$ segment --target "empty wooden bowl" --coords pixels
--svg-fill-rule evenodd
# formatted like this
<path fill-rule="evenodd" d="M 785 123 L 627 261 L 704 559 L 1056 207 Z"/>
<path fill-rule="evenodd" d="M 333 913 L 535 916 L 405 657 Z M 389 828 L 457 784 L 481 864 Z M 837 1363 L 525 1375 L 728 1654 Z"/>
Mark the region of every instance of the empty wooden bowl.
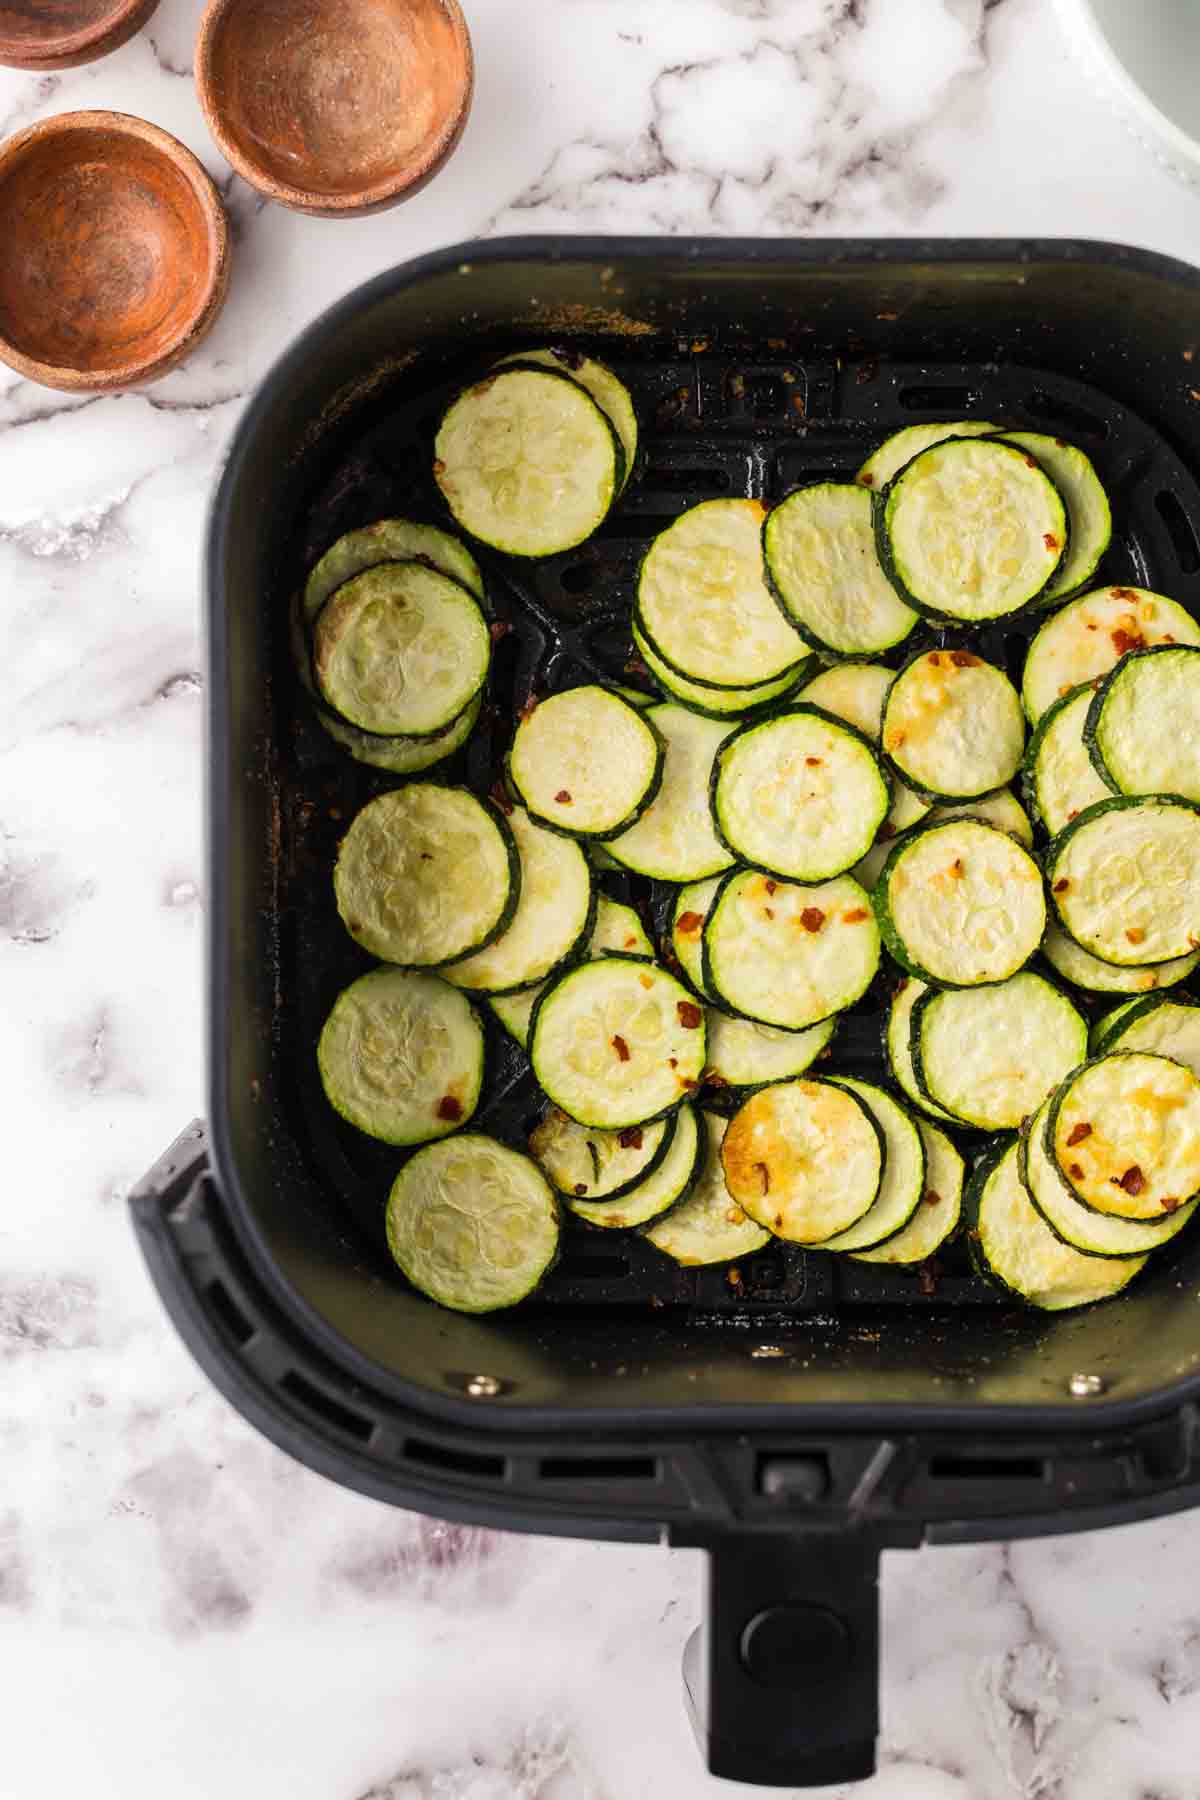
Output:
<path fill-rule="evenodd" d="M 333 218 L 379 210 L 411 195 L 437 172 L 456 146 L 466 122 L 473 92 L 473 59 L 468 28 L 456 0 L 212 0 L 201 24 L 196 60 L 196 86 L 209 127 L 228 162 L 262 194 L 296 210 Z"/>
<path fill-rule="evenodd" d="M 159 0 L 0 0 L 0 64 L 31 70 L 51 70 L 82 65 L 115 50 L 133 36 L 155 11 Z"/>
<path fill-rule="evenodd" d="M 220 309 L 228 281 L 228 229 L 216 187 L 196 158 L 170 134 L 135 117 L 100 111 L 62 114 L 39 123 L 0 144 L 0 359 L 26 378 L 57 389 L 107 392 L 140 384 L 164 374 L 199 343 Z"/>

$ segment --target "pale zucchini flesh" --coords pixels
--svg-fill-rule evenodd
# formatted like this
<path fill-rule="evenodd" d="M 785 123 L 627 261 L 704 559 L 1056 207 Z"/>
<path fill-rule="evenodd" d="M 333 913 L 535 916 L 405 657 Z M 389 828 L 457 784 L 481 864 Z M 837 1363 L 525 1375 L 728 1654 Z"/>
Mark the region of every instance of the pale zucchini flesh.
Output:
<path fill-rule="evenodd" d="M 893 479 L 876 510 L 880 559 L 904 601 L 936 617 L 974 623 L 1010 615 L 1040 595 L 1054 577 L 1067 543 L 1068 521 L 1063 499 L 1034 457 L 1001 439 L 947 439 L 920 453 Z"/>
<path fill-rule="evenodd" d="M 658 657 L 639 629 L 635 617 L 632 627 L 632 635 L 636 651 L 646 664 L 652 678 L 667 697 L 706 717 L 736 719 L 766 707 L 788 695 L 804 677 L 809 667 L 817 664 L 815 655 L 774 681 L 743 688 L 717 688 L 693 683 Z"/>
<path fill-rule="evenodd" d="M 610 420 L 578 383 L 556 372 L 522 367 L 495 371 L 456 397 L 442 418 L 434 445 L 434 476 L 452 514 L 462 530 L 496 550 L 518 557 L 538 558 L 566 551 L 590 537 L 603 521 L 622 482 L 624 457 Z"/>
<path fill-rule="evenodd" d="M 610 955 L 572 969 L 547 987 L 533 1014 L 529 1051 L 537 1079 L 549 1099 L 579 1123 L 617 1131 L 642 1124 L 671 1110 L 697 1088 L 705 1064 L 706 1040 L 702 1007 L 674 976 L 641 958 Z"/>
<path fill-rule="evenodd" d="M 951 818 L 941 824 L 921 825 L 894 846 L 871 897 L 886 947 L 907 972 L 938 985 L 964 987 L 1001 981 L 1017 973 L 1037 950 L 1045 928 L 1046 912 L 1041 873 L 1032 856 L 1005 833 L 977 819 Z"/>
<path fill-rule="evenodd" d="M 617 953 L 653 959 L 653 948 L 634 909 L 605 895 L 597 897 L 593 924 L 587 951 L 590 960 L 608 953 Z M 526 1049 L 531 1016 L 546 982 L 541 982 L 518 992 L 489 996 L 489 1006 L 503 1027 L 522 1049 Z"/>
<path fill-rule="evenodd" d="M 1024 748 L 1024 720 L 1017 692 L 1001 671 L 966 649 L 929 650 L 912 659 L 892 682 L 884 708 L 882 745 L 895 770 L 912 786 L 932 800 L 974 799 L 1005 785 L 1019 769 Z"/>
<path fill-rule="evenodd" d="M 855 477 L 856 481 L 878 493 L 917 455 L 936 444 L 950 438 L 994 435 L 999 428 L 989 421 L 963 421 L 959 420 L 909 426 L 891 434 L 861 465 Z"/>
<path fill-rule="evenodd" d="M 581 1197 L 569 1197 L 566 1203 L 570 1211 L 591 1225 L 606 1229 L 633 1228 L 661 1218 L 683 1198 L 697 1178 L 702 1162 L 704 1147 L 694 1109 L 685 1102 L 674 1116 L 668 1148 L 657 1166 L 627 1191 L 618 1196 L 596 1201 Z"/>
<path fill-rule="evenodd" d="M 560 1195 L 592 1201 L 613 1200 L 623 1195 L 652 1173 L 666 1156 L 676 1124 L 674 1117 L 619 1132 L 602 1131 L 582 1126 L 551 1105 L 530 1136 L 527 1148 Z"/>
<path fill-rule="evenodd" d="M 1015 1129 L 1087 1055 L 1087 1025 L 1066 995 L 1043 976 L 1025 970 L 1004 982 L 979 988 L 927 990 L 912 1012 L 910 1055 L 918 1083 L 939 1108 L 965 1124 L 989 1131 Z"/>
<path fill-rule="evenodd" d="M 449 757 L 466 743 L 478 720 L 483 698 L 481 692 L 444 732 L 425 737 L 379 736 L 361 731 L 321 708 L 316 711 L 319 722 L 326 733 L 358 762 L 399 775 L 410 775 L 422 772 Z"/>
<path fill-rule="evenodd" d="M 906 975 L 901 978 L 891 1000 L 884 1038 L 886 1056 L 893 1077 L 908 1099 L 920 1109 L 949 1124 L 956 1125 L 960 1122 L 936 1103 L 919 1085 L 911 1056 L 911 1021 L 914 1008 L 923 995 L 930 991 L 927 984 L 915 977 Z"/>
<path fill-rule="evenodd" d="M 1079 1200 L 1100 1213 L 1135 1221 L 1154 1221 L 1176 1211 L 1200 1190 L 1200 1080 L 1190 1068 L 1155 1054 L 1127 1049 L 1103 1053 L 1073 1073 L 1051 1097 L 1044 1128 L 1047 1154 Z"/>
<path fill-rule="evenodd" d="M 343 535 L 327 550 L 310 573 L 304 591 L 302 613 L 305 627 L 311 628 L 326 601 L 342 585 L 365 570 L 385 562 L 423 560 L 470 591 L 482 603 L 485 597 L 483 578 L 474 556 L 458 538 L 441 528 L 402 518 L 384 519 Z"/>
<path fill-rule="evenodd" d="M 752 1219 L 776 1236 L 803 1245 L 818 1246 L 845 1231 L 868 1213 L 880 1190 L 885 1154 L 882 1130 L 862 1100 L 847 1089 L 826 1081 L 802 1079 L 761 1088 L 744 1103 L 730 1121 L 721 1148 L 726 1187 Z"/>
<path fill-rule="evenodd" d="M 1066 504 L 1069 523 L 1068 549 L 1051 583 L 1039 599 L 1039 606 L 1055 606 L 1081 590 L 1092 578 L 1111 541 L 1112 523 L 1108 498 L 1089 458 L 1075 446 L 1047 434 L 1031 432 L 1005 432 L 1006 440 L 1031 453 L 1050 477 Z"/>
<path fill-rule="evenodd" d="M 585 685 L 547 696 L 517 726 L 507 768 L 516 791 L 535 819 L 572 835 L 611 837 L 631 825 L 657 794 L 665 755 L 658 735 L 642 714 L 610 690 L 596 685 Z"/>
<path fill-rule="evenodd" d="M 1020 1151 L 1022 1179 L 1038 1211 L 1058 1238 L 1086 1255 L 1107 1258 L 1139 1257 L 1166 1244 L 1186 1226 L 1200 1203 L 1200 1199 L 1187 1202 L 1178 1211 L 1154 1221 L 1139 1221 L 1102 1214 L 1080 1201 L 1049 1158 L 1044 1139 L 1049 1100 L 1022 1130 Z"/>
<path fill-rule="evenodd" d="M 650 1244 L 682 1266 L 693 1267 L 730 1262 L 753 1254 L 769 1242 L 771 1234 L 748 1215 L 732 1195 L 725 1182 L 721 1152 L 727 1122 L 717 1114 L 701 1112 L 704 1163 L 687 1197 L 647 1228 L 645 1235 Z"/>
<path fill-rule="evenodd" d="M 873 1249 L 853 1253 L 854 1260 L 866 1263 L 908 1267 L 922 1263 L 936 1252 L 956 1230 L 960 1220 L 965 1171 L 962 1157 L 951 1141 L 940 1129 L 921 1119 L 918 1124 L 925 1152 L 926 1164 L 925 1188 L 919 1205 L 904 1229 Z"/>
<path fill-rule="evenodd" d="M 1083 734 L 1095 689 L 1087 682 L 1058 699 L 1042 714 L 1027 748 L 1024 766 L 1024 783 L 1027 796 L 1049 834 L 1054 836 L 1089 806 L 1108 796 L 1110 789 L 1096 771 Z"/>
<path fill-rule="evenodd" d="M 988 1170 L 980 1188 L 975 1219 L 979 1257 L 997 1282 L 1040 1310 L 1059 1311 L 1088 1305 L 1119 1293 L 1144 1266 L 1145 1257 L 1110 1258 L 1084 1254 L 1061 1242 L 1038 1212 L 1021 1177 L 1018 1144 L 1014 1138 Z"/>
<path fill-rule="evenodd" d="M 1115 792 L 1136 795 L 1172 793 L 1200 802 L 1200 647 L 1162 644 L 1124 656 L 1093 698 L 1085 722 L 1085 737 L 1098 773 Z"/>
<path fill-rule="evenodd" d="M 690 508 L 651 542 L 639 575 L 635 620 L 643 636 L 659 658 L 695 684 L 717 688 L 748 687 L 798 672 L 808 654 L 807 647 L 784 617 L 764 582 L 760 531 L 766 507 L 755 499 L 729 499 L 702 502 Z"/>
<path fill-rule="evenodd" d="M 700 717 L 679 704 L 667 703 L 649 707 L 645 715 L 664 743 L 665 755 L 660 786 L 654 799 L 631 827 L 606 841 L 610 854 L 623 866 L 648 878 L 686 884 L 715 875 L 730 867 L 734 859 L 716 835 L 709 799 L 714 760 L 736 726 Z M 603 760 L 607 751 L 596 745 L 598 760 Z"/>
<path fill-rule="evenodd" d="M 923 820 L 933 817 L 930 802 L 918 794 L 893 772 L 891 781 L 892 799 L 888 814 L 877 833 L 875 842 L 867 853 L 850 871 L 868 892 L 875 886 L 896 838 Z"/>
<path fill-rule="evenodd" d="M 468 1313 L 484 1313 L 513 1305 L 531 1295 L 556 1258 L 559 1238 L 559 1210 L 552 1187 L 531 1159 L 481 1134 L 460 1134 L 417 1151 L 403 1166 L 391 1189 L 386 1212 L 387 1237 L 392 1256 L 412 1285 L 445 1307 Z"/>
<path fill-rule="evenodd" d="M 478 1103 L 484 1064 L 483 1034 L 479 1019 L 467 999 L 435 976 L 418 971 L 382 967 L 362 977 L 341 992 L 331 1010 L 318 1040 L 318 1067 L 325 1093 L 333 1107 L 356 1128 L 385 1142 L 404 1146 L 428 1142 L 448 1135 L 470 1119 Z"/>
<path fill-rule="evenodd" d="M 1022 698 L 1028 718 L 1035 724 L 1053 702 L 1081 684 L 1104 676 L 1127 652 L 1165 641 L 1191 645 L 1200 644 L 1200 626 L 1182 606 L 1165 596 L 1146 589 L 1114 586 L 1099 588 L 1066 603 L 1043 624 L 1029 645 L 1022 681 Z"/>
<path fill-rule="evenodd" d="M 1046 857 L 1047 880 L 1060 923 L 1071 937 L 1092 955 L 1121 966 L 1156 964 L 1187 955 L 1200 946 L 1200 805 L 1175 796 L 1161 795 L 1147 798 L 1114 797 L 1086 809 L 1052 841 Z"/>
<path fill-rule="evenodd" d="M 768 581 L 790 621 L 813 647 L 842 655 L 881 652 L 903 641 L 913 630 L 919 616 L 899 598 L 880 566 L 875 548 L 871 495 L 864 486 L 851 483 L 819 482 L 791 493 L 770 512 L 763 529 L 763 549 Z"/>
<path fill-rule="evenodd" d="M 740 861 L 782 878 L 810 883 L 826 881 L 852 868 L 870 848 L 890 808 L 891 794 L 873 747 L 857 731 L 816 708 L 802 703 L 761 723 L 743 726 L 718 752 L 712 773 L 712 811 L 720 837 Z"/>
<path fill-rule="evenodd" d="M 502 932 L 516 908 L 520 892 L 520 867 L 513 836 L 501 815 L 465 790 L 428 782 L 408 784 L 371 799 L 354 818 L 339 848 L 333 879 L 338 911 L 352 938 L 380 960 L 411 966 L 437 966 L 483 948 Z"/>
<path fill-rule="evenodd" d="M 816 886 L 797 886 L 744 869 L 729 874 L 708 914 L 703 937 L 704 984 L 719 1002 L 755 1021 L 788 1030 L 804 1030 L 853 1004 L 866 990 L 879 965 L 880 937 L 867 894 L 850 875 Z"/>
<path fill-rule="evenodd" d="M 801 1031 L 784 1031 L 712 1008 L 707 1015 L 708 1042 L 706 1079 L 718 1085 L 745 1089 L 795 1077 L 803 1073 L 830 1043 L 837 1021 L 831 1018 Z"/>
<path fill-rule="evenodd" d="M 1187 978 L 1200 964 L 1200 951 L 1149 967 L 1121 967 L 1092 956 L 1064 932 L 1052 919 L 1048 924 L 1041 950 L 1058 974 L 1075 986 L 1091 992 L 1146 994 L 1170 987 Z"/>
<path fill-rule="evenodd" d="M 893 1098 L 874 1083 L 842 1076 L 829 1078 L 859 1099 L 870 1113 L 884 1138 L 885 1156 L 878 1194 L 869 1211 L 848 1229 L 826 1240 L 822 1248 L 839 1253 L 876 1248 L 903 1230 L 914 1216 L 926 1190 L 926 1159 L 924 1142 L 916 1124 Z"/>
<path fill-rule="evenodd" d="M 1007 833 L 1026 849 L 1031 850 L 1034 844 L 1033 828 L 1027 813 L 1010 789 L 1002 789 L 996 792 L 971 801 L 958 801 L 934 808 L 926 814 L 925 822 L 929 824 L 940 823 L 950 818 L 976 818 Z"/>
<path fill-rule="evenodd" d="M 711 905 L 721 886 L 720 877 L 715 877 L 703 882 L 690 884 L 680 890 L 672 909 L 670 932 L 671 949 L 689 983 L 697 993 L 709 1000 L 713 998 L 705 983 L 703 969 L 703 931 Z"/>
<path fill-rule="evenodd" d="M 590 932 L 593 910 L 592 878 L 588 862 L 578 844 L 537 824 L 523 808 L 515 807 L 506 817 L 517 847 L 520 865 L 520 889 L 516 910 L 504 931 L 485 948 L 445 969 L 446 979 L 460 987 L 486 993 L 510 993 L 540 981 L 571 955 Z"/>
<path fill-rule="evenodd" d="M 1170 1000 L 1164 996 L 1153 995 L 1124 1004 L 1098 1022 L 1093 1046 L 1096 1051 L 1139 1050 L 1170 1058 L 1184 1066 L 1200 1078 L 1200 1006 L 1194 1002 Z"/>
<path fill-rule="evenodd" d="M 636 414 L 629 390 L 616 374 L 603 362 L 570 349 L 546 348 L 520 350 L 500 359 L 495 366 L 500 368 L 512 363 L 546 367 L 566 376 L 584 388 L 610 421 L 623 450 L 624 467 L 621 488 L 626 485 L 634 466 L 638 445 L 638 428 Z"/>

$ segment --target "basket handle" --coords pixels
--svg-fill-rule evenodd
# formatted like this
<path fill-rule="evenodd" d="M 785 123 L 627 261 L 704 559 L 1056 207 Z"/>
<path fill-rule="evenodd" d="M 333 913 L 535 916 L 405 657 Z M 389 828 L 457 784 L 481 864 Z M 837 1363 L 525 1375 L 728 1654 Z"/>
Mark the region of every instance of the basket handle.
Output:
<path fill-rule="evenodd" d="M 740 1782 L 799 1788 L 860 1781 L 875 1773 L 878 1723 L 879 1637 L 878 1588 L 880 1544 L 862 1531 L 794 1531 L 732 1536 L 710 1543 L 704 1621 L 685 1646 L 683 1664 L 685 1695 L 697 1738 L 713 1775 Z"/>

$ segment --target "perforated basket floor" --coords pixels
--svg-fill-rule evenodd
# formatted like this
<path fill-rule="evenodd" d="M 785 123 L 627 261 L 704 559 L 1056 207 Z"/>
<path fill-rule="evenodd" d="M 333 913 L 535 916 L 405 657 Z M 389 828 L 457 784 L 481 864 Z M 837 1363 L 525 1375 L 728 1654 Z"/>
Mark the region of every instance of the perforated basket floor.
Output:
<path fill-rule="evenodd" d="M 1096 580 L 1158 588 L 1200 615 L 1200 491 L 1168 444 L 1140 420 L 1084 384 L 1012 365 L 904 365 L 776 352 L 776 360 L 751 362 L 680 344 L 674 357 L 638 360 L 599 341 L 580 346 L 606 358 L 632 389 L 643 435 L 638 467 L 620 503 L 592 542 L 566 555 L 529 566 L 481 555 L 495 614 L 513 627 L 496 647 L 485 712 L 469 746 L 433 773 L 486 792 L 496 779 L 515 713 L 526 699 L 599 676 L 649 688 L 634 665 L 628 623 L 636 570 L 646 542 L 683 510 L 701 499 L 741 495 L 776 501 L 794 486 L 821 477 L 849 477 L 873 445 L 902 425 L 962 416 L 1061 435 L 1091 455 L 1113 503 L 1114 541 Z M 401 1280 L 388 1258 L 383 1232 L 384 1200 L 402 1155 L 346 1126 L 326 1103 L 315 1071 L 315 1040 L 336 993 L 371 964 L 342 928 L 333 903 L 331 873 L 339 839 L 356 810 L 395 779 L 354 764 L 322 731 L 290 667 L 286 623 L 291 597 L 318 555 L 341 533 L 394 513 L 446 522 L 429 470 L 433 432 L 446 399 L 481 368 L 464 362 L 368 423 L 342 451 L 312 505 L 274 599 L 279 645 L 276 674 L 282 733 L 279 1005 L 274 1028 L 276 1070 L 292 1130 L 324 1188 L 392 1279 Z M 858 1307 L 1010 1304 L 970 1274 L 962 1248 L 951 1246 L 922 1274 L 878 1269 L 776 1243 L 737 1268 L 681 1271 L 634 1234 L 598 1231 L 569 1218 L 560 1263 L 528 1308 L 670 1307 L 746 1325 L 766 1314 L 821 1312 Z M 488 1041 L 486 1087 L 474 1124 L 521 1148 L 540 1110 L 540 1095 L 525 1058 L 484 1008 Z M 887 1080 L 880 1034 L 894 968 L 886 965 L 867 996 L 840 1021 L 827 1067 Z M 1038 616 L 961 637 L 1017 678 Z M 655 929 L 671 889 L 606 872 L 603 889 L 635 904 Z M 922 627 L 893 660 L 941 636 Z M 969 1161 L 980 1138 L 966 1131 L 956 1135 Z M 1117 997 L 1083 1003 L 1092 1014 Z"/>

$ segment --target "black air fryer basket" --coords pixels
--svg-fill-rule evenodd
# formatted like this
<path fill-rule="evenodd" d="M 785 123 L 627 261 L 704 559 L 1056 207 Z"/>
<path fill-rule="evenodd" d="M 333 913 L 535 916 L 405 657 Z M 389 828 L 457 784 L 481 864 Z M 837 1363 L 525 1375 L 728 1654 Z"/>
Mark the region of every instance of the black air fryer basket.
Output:
<path fill-rule="evenodd" d="M 316 322 L 274 369 L 243 419 L 215 499 L 208 543 L 209 1119 L 180 1138 L 133 1195 L 134 1224 L 165 1305 L 198 1361 L 243 1415 L 297 1459 L 361 1493 L 444 1517 L 536 1532 L 700 1546 L 711 1551 L 706 1623 L 685 1653 L 685 1693 L 713 1773 L 794 1787 L 869 1775 L 877 1726 L 877 1575 L 881 1548 L 1070 1530 L 1159 1514 L 1200 1501 L 1195 1425 L 1200 1379 L 1200 1236 L 1185 1234 L 1124 1297 L 1091 1311 L 1054 1318 L 1013 1308 L 949 1255 L 931 1280 L 773 1245 L 737 1271 L 677 1269 L 638 1240 L 569 1223 L 561 1265 L 538 1297 L 510 1314 L 468 1318 L 440 1310 L 407 1288 L 386 1254 L 381 1213 L 397 1154 L 344 1126 L 323 1102 L 314 1043 L 331 999 L 367 962 L 337 922 L 329 874 L 346 821 L 392 778 L 349 762 L 316 725 L 288 660 L 288 601 L 313 560 L 339 533 L 393 512 L 437 517 L 429 470 L 433 426 L 449 392 L 507 349 L 574 344 L 611 362 L 633 391 L 644 433 L 637 479 L 593 542 L 524 572 L 496 561 L 485 567 L 496 609 L 514 628 L 499 642 L 485 722 L 449 772 L 483 790 L 492 783 L 513 711 L 527 695 L 625 668 L 632 575 L 645 542 L 689 503 L 720 495 L 778 496 L 803 479 L 851 473 L 871 446 L 902 425 L 965 415 L 1061 434 L 1087 449 L 1113 499 L 1116 534 L 1104 578 L 1165 590 L 1200 615 L 1200 313 L 1200 277 L 1189 266 L 1118 246 L 1063 242 L 761 242 L 567 238 L 488 241 L 427 256 L 373 280 Z M 535 1102 L 524 1058 L 492 1026 L 480 1127 L 521 1142 Z M 838 1030 L 838 1065 L 878 1074 L 881 989 Z M 980 638 L 988 655 L 1019 668 L 1026 626 Z"/>

